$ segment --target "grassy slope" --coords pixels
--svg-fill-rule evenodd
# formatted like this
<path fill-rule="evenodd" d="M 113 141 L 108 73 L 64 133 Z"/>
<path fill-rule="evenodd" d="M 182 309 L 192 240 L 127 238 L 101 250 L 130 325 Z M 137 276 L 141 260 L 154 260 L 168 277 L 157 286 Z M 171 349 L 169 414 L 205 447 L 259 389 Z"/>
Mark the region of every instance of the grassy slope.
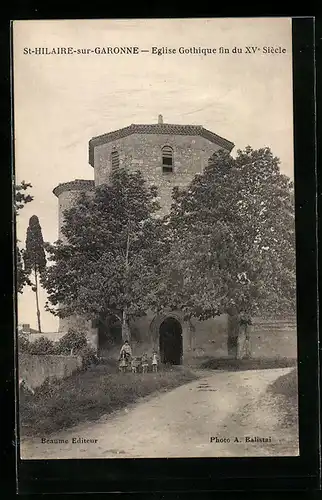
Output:
<path fill-rule="evenodd" d="M 86 371 L 77 373 L 65 379 L 58 381 L 51 385 L 45 385 L 37 389 L 34 396 L 20 397 L 20 413 L 21 435 L 26 436 L 34 436 L 47 434 L 71 427 L 87 420 L 94 420 L 99 418 L 103 415 L 127 406 L 141 398 L 157 392 L 171 389 L 196 379 L 196 375 L 187 369 L 165 369 L 157 373 L 135 374 L 128 373 L 124 374 L 117 373 L 117 366 L 106 364 L 91 367 Z"/>
<path fill-rule="evenodd" d="M 291 367 L 296 365 L 296 359 L 280 358 L 261 358 L 239 359 L 239 360 L 228 358 L 224 358 L 204 357 L 199 360 L 200 367 L 206 369 L 215 370 L 222 369 L 232 371 L 262 369 L 267 369 L 282 368 Z"/>
<path fill-rule="evenodd" d="M 280 404 L 284 408 L 282 408 L 285 415 L 284 424 L 286 426 L 297 426 L 298 413 L 297 409 L 298 405 L 298 390 L 297 369 L 295 369 L 290 372 L 280 377 L 273 383 L 269 386 L 268 391 L 270 394 L 276 397 L 281 401 Z"/>

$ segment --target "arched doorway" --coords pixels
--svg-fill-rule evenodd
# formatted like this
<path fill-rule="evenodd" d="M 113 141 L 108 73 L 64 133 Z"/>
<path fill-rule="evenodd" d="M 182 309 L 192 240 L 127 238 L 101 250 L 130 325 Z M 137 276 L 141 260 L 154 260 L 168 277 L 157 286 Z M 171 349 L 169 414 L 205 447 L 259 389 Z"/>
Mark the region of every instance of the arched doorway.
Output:
<path fill-rule="evenodd" d="M 178 365 L 182 363 L 182 328 L 180 322 L 176 319 L 172 317 L 167 317 L 161 324 L 159 328 L 159 342 L 161 361 L 163 363 L 169 363 L 174 365 Z"/>

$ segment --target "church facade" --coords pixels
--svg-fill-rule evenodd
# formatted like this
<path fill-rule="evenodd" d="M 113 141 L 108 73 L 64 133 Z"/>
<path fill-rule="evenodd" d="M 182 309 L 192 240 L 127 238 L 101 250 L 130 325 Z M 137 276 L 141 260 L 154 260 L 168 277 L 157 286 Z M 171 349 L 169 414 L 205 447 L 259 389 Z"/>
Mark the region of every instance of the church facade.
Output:
<path fill-rule="evenodd" d="M 221 148 L 231 152 L 234 146 L 232 142 L 210 131 L 202 126 L 170 124 L 164 123 L 160 114 L 156 124 L 135 124 L 92 138 L 89 142 L 89 163 L 94 171 L 94 180 L 76 180 L 58 185 L 53 191 L 59 201 L 59 237 L 62 238 L 61 229 L 65 210 L 72 206 L 80 192 L 90 192 L 97 186 L 108 182 L 112 170 L 121 166 L 131 170 L 141 170 L 148 184 L 157 186 L 159 195 L 160 215 L 164 215 L 170 210 L 173 186 L 186 187 L 198 173 L 202 173 L 212 155 Z M 227 320 L 225 316 L 202 322 L 193 321 L 185 322 L 180 311 L 170 311 L 156 316 L 149 312 L 131 325 L 132 342 L 136 345 L 137 354 L 155 349 L 159 352 L 162 361 L 180 365 L 191 353 L 200 354 L 215 352 L 219 355 L 226 355 L 226 342 Z M 89 341 L 103 354 L 121 342 L 119 325 L 111 324 L 108 332 L 90 322 L 84 322 L 79 316 L 60 320 L 60 332 L 67 331 L 70 327 L 87 329 Z"/>

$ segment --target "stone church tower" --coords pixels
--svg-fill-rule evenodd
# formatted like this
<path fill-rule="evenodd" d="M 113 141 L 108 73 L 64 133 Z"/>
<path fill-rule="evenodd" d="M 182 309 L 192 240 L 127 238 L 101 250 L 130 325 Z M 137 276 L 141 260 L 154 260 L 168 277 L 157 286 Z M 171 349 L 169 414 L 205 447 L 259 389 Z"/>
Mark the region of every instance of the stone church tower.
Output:
<path fill-rule="evenodd" d="M 188 125 L 176 125 L 163 123 L 162 115 L 159 115 L 158 124 L 140 125 L 132 125 L 91 139 L 89 143 L 89 163 L 94 169 L 95 186 L 108 182 L 110 171 L 120 165 L 132 170 L 140 170 L 149 184 L 158 186 L 162 214 L 170 209 L 172 190 L 174 186 L 183 187 L 187 186 L 197 173 L 201 173 L 208 162 L 209 157 L 221 147 L 231 152 L 234 144 L 200 126 Z"/>
<path fill-rule="evenodd" d="M 224 149 L 230 152 L 235 147 L 233 143 L 201 126 L 172 124 L 164 123 L 162 115 L 159 115 L 157 124 L 132 124 L 126 127 L 92 138 L 89 142 L 89 163 L 94 171 L 94 180 L 77 180 L 58 185 L 53 191 L 59 201 L 59 237 L 61 237 L 61 228 L 64 210 L 71 206 L 80 191 L 92 191 L 94 187 L 108 182 L 111 171 L 121 166 L 133 170 L 141 170 L 148 184 L 157 186 L 159 191 L 160 215 L 166 214 L 170 210 L 172 190 L 174 186 L 185 187 L 192 181 L 195 175 L 202 172 L 208 163 L 209 158 L 220 149 Z M 161 358 L 177 364 L 178 359 L 171 359 L 170 347 L 162 337 L 162 329 L 172 331 L 178 345 L 177 353 L 181 352 L 180 357 L 194 345 L 194 325 L 184 323 L 179 312 L 171 312 L 161 317 L 154 317 L 149 315 L 137 321 L 134 327 L 137 337 L 142 341 L 150 342 L 154 347 L 161 350 Z M 60 331 L 66 331 L 69 327 L 83 324 L 80 318 L 68 318 L 60 321 Z M 92 343 L 96 345 L 100 344 L 100 335 L 91 325 L 87 325 Z"/>

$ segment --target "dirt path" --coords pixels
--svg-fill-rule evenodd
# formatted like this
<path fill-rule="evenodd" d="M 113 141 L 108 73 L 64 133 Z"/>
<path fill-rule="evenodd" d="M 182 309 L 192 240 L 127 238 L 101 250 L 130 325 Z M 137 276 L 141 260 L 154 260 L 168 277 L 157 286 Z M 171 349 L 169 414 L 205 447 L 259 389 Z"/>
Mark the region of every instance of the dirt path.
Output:
<path fill-rule="evenodd" d="M 89 458 L 220 457 L 283 455 L 297 455 L 297 429 L 284 429 L 281 425 L 281 411 L 276 404 L 276 399 L 264 394 L 269 384 L 293 368 L 284 369 L 256 370 L 240 372 L 213 372 L 205 377 L 164 394 L 157 395 L 122 411 L 105 416 L 98 421 L 80 425 L 71 430 L 58 433 L 54 436 L 43 436 L 48 439 L 69 440 L 65 444 L 42 443 L 41 438 L 27 439 L 21 442 L 21 456 L 26 459 Z M 89 439 L 97 442 L 89 443 L 72 443 L 73 438 Z M 258 438 L 270 439 L 270 442 L 258 442 Z M 247 437 L 256 439 L 250 441 Z"/>

